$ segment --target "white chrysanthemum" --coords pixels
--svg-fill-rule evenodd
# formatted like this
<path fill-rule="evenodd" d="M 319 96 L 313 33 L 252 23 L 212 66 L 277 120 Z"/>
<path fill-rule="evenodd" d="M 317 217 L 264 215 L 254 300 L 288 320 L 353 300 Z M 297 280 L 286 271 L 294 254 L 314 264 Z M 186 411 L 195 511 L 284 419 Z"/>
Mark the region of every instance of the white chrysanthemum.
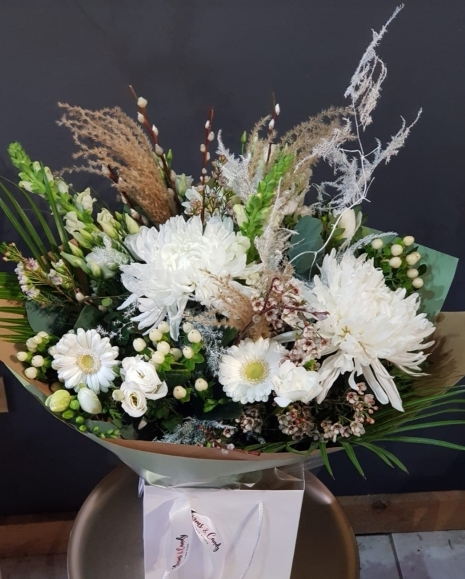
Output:
<path fill-rule="evenodd" d="M 232 346 L 226 355 L 222 356 L 219 366 L 219 381 L 223 386 L 223 391 L 235 401 L 243 404 L 262 401 L 267 401 L 273 388 L 272 378 L 278 373 L 280 363 L 286 351 L 284 347 L 272 340 L 259 338 L 256 342 L 249 338 L 240 342 L 238 346 Z"/>
<path fill-rule="evenodd" d="M 384 404 L 389 402 L 399 411 L 403 411 L 402 402 L 394 381 L 380 360 L 387 360 L 410 375 L 420 371 L 419 365 L 427 359 L 424 350 L 431 345 L 422 341 L 434 331 L 434 325 L 426 319 L 426 314 L 417 314 L 420 299 L 416 293 L 407 297 L 404 288 L 393 291 L 386 286 L 382 271 L 374 267 L 373 260 L 366 260 L 365 256 L 356 257 L 346 254 L 338 262 L 334 251 L 324 258 L 320 276 L 316 276 L 314 288 L 308 297 L 309 304 L 317 311 L 328 312 L 328 316 L 317 324 L 320 335 L 329 342 L 323 354 L 333 354 L 325 359 L 319 372 L 323 390 L 318 399 L 321 403 L 339 374 L 350 373 L 349 383 L 355 388 L 354 376 L 363 375 L 379 401 Z"/>
<path fill-rule="evenodd" d="M 275 392 L 276 396 L 274 400 L 279 406 L 285 407 L 294 402 L 299 401 L 307 403 L 318 396 L 322 390 L 318 372 L 306 370 L 303 366 L 296 366 L 291 360 L 286 360 L 280 366 L 277 374 L 272 379 L 273 388 Z"/>
<path fill-rule="evenodd" d="M 96 393 L 100 391 L 106 392 L 116 376 L 114 369 L 119 363 L 116 359 L 119 352 L 118 347 L 111 346 L 109 338 L 102 338 L 98 332 L 93 329 L 85 331 L 79 327 L 76 334 L 70 333 L 64 335 L 54 348 L 52 367 L 57 370 L 59 379 L 64 381 L 66 389 L 76 388 L 80 384 L 84 384 Z"/>
<path fill-rule="evenodd" d="M 209 220 L 204 230 L 199 216 L 194 216 L 186 222 L 181 215 L 170 219 L 158 229 L 142 227 L 137 235 L 128 236 L 126 244 L 134 255 L 145 263 L 135 263 L 121 267 L 123 284 L 132 293 L 122 308 L 137 300 L 141 314 L 133 319 L 138 322 L 140 329 L 150 329 L 167 316 L 170 322 L 172 338 L 177 338 L 182 315 L 189 299 L 194 299 L 205 305 L 211 304 L 218 292 L 218 285 L 210 274 L 218 276 L 245 279 L 253 269 L 247 265 L 246 253 L 250 245 L 249 239 L 233 231 L 233 221 L 228 218 L 222 220 L 215 217 Z"/>

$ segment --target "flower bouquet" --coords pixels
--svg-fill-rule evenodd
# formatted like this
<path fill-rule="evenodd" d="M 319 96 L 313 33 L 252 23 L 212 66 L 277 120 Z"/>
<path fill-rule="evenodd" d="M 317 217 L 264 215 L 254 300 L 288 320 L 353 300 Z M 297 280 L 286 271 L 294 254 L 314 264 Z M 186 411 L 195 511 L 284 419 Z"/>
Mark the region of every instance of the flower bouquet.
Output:
<path fill-rule="evenodd" d="M 354 448 L 364 446 L 392 467 L 406 468 L 397 457 L 376 442 L 393 440 L 458 447 L 443 441 L 406 436 L 409 431 L 443 424 L 418 419 L 440 415 L 454 403 L 463 390 L 452 388 L 465 373 L 456 352 L 464 346 L 462 326 L 457 339 L 457 317 L 445 314 L 434 324 L 454 275 L 457 260 L 417 244 L 414 238 L 368 228 L 362 210 L 376 167 L 396 156 L 419 117 L 402 125 L 388 143 L 366 148 L 363 134 L 371 119 L 387 69 L 375 50 L 386 31 L 386 24 L 368 46 L 346 92 L 348 107 L 329 108 L 278 137 L 280 104 L 239 139 L 240 154 L 233 154 L 213 130 L 213 109 L 206 120 L 199 158 L 200 176 L 197 180 L 178 172 L 171 150 L 165 150 L 157 127 L 149 121 L 147 100 L 136 95 L 137 123 L 117 108 L 92 111 L 64 104 L 60 125 L 69 129 L 77 148 L 77 164 L 56 174 L 39 162 L 31 160 L 19 143 L 10 144 L 9 153 L 20 178 L 14 193 L 1 183 L 0 207 L 20 235 L 23 247 L 8 242 L 0 245 L 5 261 L 16 263 L 15 271 L 0 276 L 2 359 L 54 415 L 112 451 L 150 483 L 223 486 L 243 474 L 306 461 L 307 466 L 324 464 L 331 473 L 330 452 L 341 448 L 363 475 Z M 78 193 L 64 179 L 64 172 L 88 171 L 110 179 L 117 194 L 117 209 L 100 206 L 90 188 Z M 314 181 L 316 165 L 325 164 L 334 172 L 333 180 Z M 42 213 L 44 204 L 51 214 L 51 224 Z"/>

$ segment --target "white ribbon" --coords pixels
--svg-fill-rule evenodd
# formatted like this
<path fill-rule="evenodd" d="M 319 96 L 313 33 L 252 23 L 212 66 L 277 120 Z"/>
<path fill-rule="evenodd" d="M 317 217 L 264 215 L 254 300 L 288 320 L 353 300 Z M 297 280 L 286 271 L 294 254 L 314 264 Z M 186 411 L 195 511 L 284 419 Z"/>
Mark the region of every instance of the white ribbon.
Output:
<path fill-rule="evenodd" d="M 170 519 L 171 539 L 168 544 L 167 558 L 170 566 L 165 572 L 162 579 L 166 579 L 172 572 L 178 570 L 187 563 L 191 551 L 194 534 L 199 538 L 201 543 L 207 551 L 213 568 L 209 578 L 219 579 L 223 576 L 226 554 L 226 548 L 216 527 L 210 518 L 192 510 L 187 494 L 179 493 L 178 497 L 173 500 L 169 515 Z M 256 535 L 248 561 L 240 579 L 244 579 L 252 563 L 259 541 L 263 524 L 264 512 L 263 502 L 257 503 L 258 521 Z"/>

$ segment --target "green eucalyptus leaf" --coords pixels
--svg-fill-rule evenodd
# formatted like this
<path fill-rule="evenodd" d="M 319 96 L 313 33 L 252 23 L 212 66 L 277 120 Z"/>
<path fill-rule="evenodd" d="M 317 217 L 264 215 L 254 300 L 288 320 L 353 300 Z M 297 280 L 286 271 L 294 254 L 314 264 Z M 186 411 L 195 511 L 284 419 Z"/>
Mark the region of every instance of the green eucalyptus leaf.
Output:
<path fill-rule="evenodd" d="M 86 305 L 82 310 L 74 326 L 74 330 L 75 329 L 81 328 L 85 330 L 94 329 L 100 322 L 104 314 L 96 307 L 90 305 Z"/>
<path fill-rule="evenodd" d="M 314 252 L 318 251 L 323 247 L 322 230 L 322 224 L 319 219 L 311 216 L 305 216 L 300 219 L 295 228 L 296 235 L 292 236 L 291 240 L 292 244 L 289 251 L 289 257 L 297 273 L 303 275 L 309 272 L 314 262 L 315 257 Z"/>
<path fill-rule="evenodd" d="M 43 331 L 47 332 L 50 335 L 59 335 L 63 334 L 67 324 L 67 317 L 65 309 L 61 307 L 56 307 L 42 306 L 36 302 L 28 299 L 25 303 L 26 312 L 29 324 L 32 330 L 36 333 Z"/>

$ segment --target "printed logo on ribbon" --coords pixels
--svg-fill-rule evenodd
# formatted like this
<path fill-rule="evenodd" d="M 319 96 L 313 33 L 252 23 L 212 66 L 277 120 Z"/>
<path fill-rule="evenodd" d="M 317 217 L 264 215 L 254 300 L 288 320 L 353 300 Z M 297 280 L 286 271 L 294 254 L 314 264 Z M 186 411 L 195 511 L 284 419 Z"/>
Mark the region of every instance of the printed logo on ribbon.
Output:
<path fill-rule="evenodd" d="M 197 511 L 192 510 L 192 522 L 197 535 L 204 544 L 211 548 L 213 553 L 217 553 L 222 546 L 221 538 L 212 521 L 207 517 L 196 512 Z"/>
<path fill-rule="evenodd" d="M 189 537 L 187 534 L 183 534 L 176 537 L 175 538 L 177 545 L 175 548 L 175 561 L 171 568 L 172 571 L 179 568 L 184 564 L 188 557 L 189 553 L 190 545 Z"/>

